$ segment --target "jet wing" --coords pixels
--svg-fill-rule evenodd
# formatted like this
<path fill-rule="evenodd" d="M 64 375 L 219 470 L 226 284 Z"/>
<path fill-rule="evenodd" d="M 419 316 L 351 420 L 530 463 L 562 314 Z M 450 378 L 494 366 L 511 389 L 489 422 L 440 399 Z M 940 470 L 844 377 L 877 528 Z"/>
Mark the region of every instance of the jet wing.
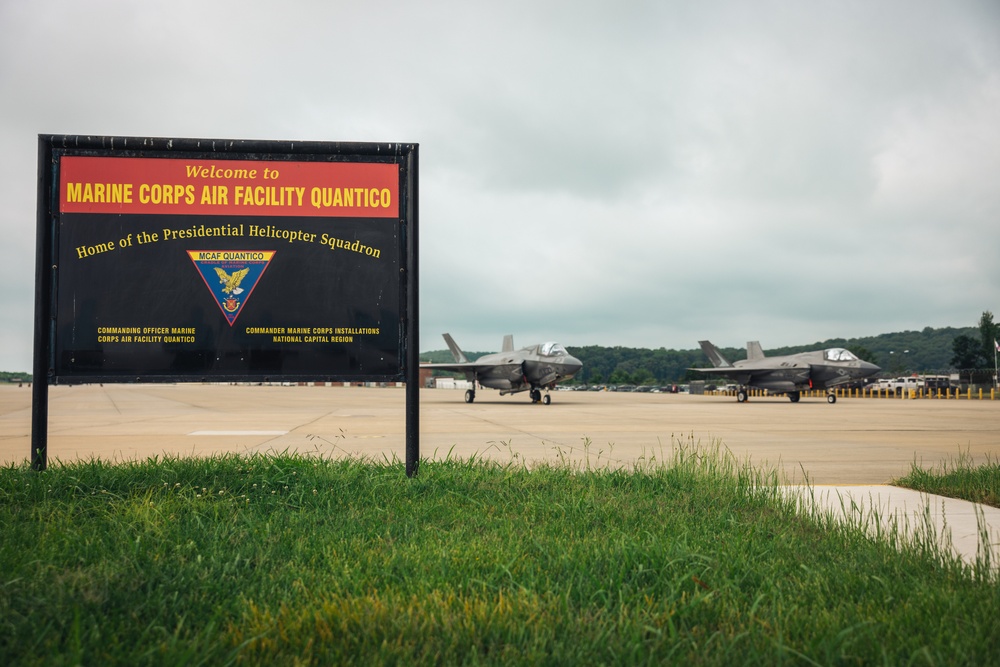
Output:
<path fill-rule="evenodd" d="M 420 364 L 420 368 L 428 368 L 463 373 L 468 381 L 474 381 L 477 376 L 487 373 L 492 367 L 491 365 L 479 364 L 472 362 L 457 362 L 455 363 L 428 363 Z"/>
<path fill-rule="evenodd" d="M 737 367 L 725 367 L 723 368 L 691 368 L 691 370 L 702 373 L 725 376 L 730 375 L 739 375 L 746 376 L 751 374 Z"/>
<path fill-rule="evenodd" d="M 491 386 L 495 383 L 509 383 L 513 386 L 524 381 L 524 370 L 522 362 L 489 363 L 466 362 L 462 363 L 436 363 L 422 364 L 420 368 L 432 368 L 449 371 L 463 373 L 468 380 L 477 380 L 487 386 Z"/>
<path fill-rule="evenodd" d="M 497 367 L 497 364 L 481 364 L 474 362 L 467 362 L 463 363 L 424 363 L 420 364 L 420 368 L 428 368 L 458 372 L 481 372 L 490 370 Z"/>
<path fill-rule="evenodd" d="M 736 367 L 724 367 L 722 368 L 696 368 L 690 369 L 697 372 L 717 376 L 728 378 L 740 384 L 748 385 L 755 374 L 747 370 Z"/>

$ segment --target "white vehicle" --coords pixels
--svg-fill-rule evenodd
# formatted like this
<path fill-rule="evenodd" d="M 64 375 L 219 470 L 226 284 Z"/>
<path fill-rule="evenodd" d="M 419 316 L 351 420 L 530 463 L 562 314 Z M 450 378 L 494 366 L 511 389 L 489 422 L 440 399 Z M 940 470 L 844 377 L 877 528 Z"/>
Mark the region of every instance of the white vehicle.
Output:
<path fill-rule="evenodd" d="M 902 393 L 906 394 L 924 389 L 926 385 L 922 378 L 914 377 L 899 377 L 889 381 L 888 388 L 898 394 Z"/>

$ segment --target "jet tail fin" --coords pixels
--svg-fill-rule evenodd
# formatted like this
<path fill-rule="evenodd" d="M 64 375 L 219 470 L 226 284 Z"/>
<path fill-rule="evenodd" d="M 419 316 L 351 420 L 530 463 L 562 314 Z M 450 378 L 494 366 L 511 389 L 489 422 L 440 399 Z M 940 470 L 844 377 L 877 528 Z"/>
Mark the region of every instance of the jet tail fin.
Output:
<path fill-rule="evenodd" d="M 514 352 L 513 336 L 512 334 L 508 334 L 504 336 L 502 350 L 502 352 Z"/>
<path fill-rule="evenodd" d="M 757 360 L 764 359 L 765 356 L 759 341 L 747 341 L 747 359 L 752 361 Z"/>
<path fill-rule="evenodd" d="M 444 332 L 443 337 L 457 364 L 458 363 L 468 363 L 468 359 L 461 350 L 450 334 Z"/>
<path fill-rule="evenodd" d="M 698 341 L 703 351 L 709 359 L 715 368 L 723 367 L 729 367 L 731 365 L 721 354 L 718 350 L 711 342 L 706 340 L 707 341 Z"/>

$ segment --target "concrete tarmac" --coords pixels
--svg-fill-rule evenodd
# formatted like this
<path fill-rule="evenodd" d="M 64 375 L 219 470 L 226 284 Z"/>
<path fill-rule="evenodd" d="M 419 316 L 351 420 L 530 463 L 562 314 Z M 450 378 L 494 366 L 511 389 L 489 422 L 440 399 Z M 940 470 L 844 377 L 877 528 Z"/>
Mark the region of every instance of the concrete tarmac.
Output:
<path fill-rule="evenodd" d="M 575 460 L 628 466 L 639 458 L 665 457 L 675 444 L 720 442 L 742 460 L 780 467 L 789 483 L 836 484 L 883 484 L 908 473 L 913 463 L 929 468 L 963 454 L 976 464 L 1000 456 L 1000 401 L 976 400 L 842 398 L 833 406 L 818 396 L 792 404 L 785 397 L 755 398 L 741 405 L 733 397 L 601 392 L 552 392 L 552 405 L 532 405 L 525 394 L 503 397 L 493 390 L 478 390 L 475 404 L 464 403 L 462 390 L 421 390 L 420 441 L 422 458 L 483 456 L 502 461 L 517 457 L 528 462 Z M 315 451 L 334 456 L 349 455 L 405 458 L 405 390 L 399 387 L 377 388 L 274 386 L 110 384 L 49 387 L 49 459 L 67 461 L 94 456 L 110 460 L 142 458 L 157 454 L 209 455 L 216 452 Z M 0 386 L 0 463 L 20 462 L 30 457 L 30 387 L 26 386 Z"/>
<path fill-rule="evenodd" d="M 503 397 L 493 390 L 479 390 L 474 404 L 464 403 L 462 390 L 421 390 L 419 435 L 422 460 L 475 456 L 499 461 L 568 463 L 629 468 L 639 460 L 667 460 L 675 446 L 722 444 L 739 459 L 760 467 L 776 467 L 786 484 L 825 486 L 833 508 L 853 485 L 884 485 L 908 473 L 913 464 L 932 469 L 963 456 L 973 465 L 1000 458 L 1000 401 L 976 400 L 842 398 L 832 406 L 821 396 L 791 404 L 785 397 L 755 398 L 741 405 L 733 397 L 635 393 L 553 391 L 551 405 L 532 405 L 525 394 Z M 400 387 L 376 388 L 277 386 L 111 384 L 49 387 L 48 462 L 96 458 L 119 461 L 166 455 L 206 456 L 222 452 L 300 452 L 337 457 L 405 458 L 405 391 Z M 24 463 L 30 457 L 31 389 L 27 386 L 0 386 L 0 465 Z M 975 510 L 948 499 L 948 508 L 925 497 L 920 507 L 911 492 L 879 486 L 886 492 L 859 491 L 877 510 L 922 515 L 931 504 L 949 532 L 978 535 L 978 525 L 955 525 L 960 516 L 976 518 Z M 991 542 L 1000 543 L 1000 516 L 989 515 Z"/>

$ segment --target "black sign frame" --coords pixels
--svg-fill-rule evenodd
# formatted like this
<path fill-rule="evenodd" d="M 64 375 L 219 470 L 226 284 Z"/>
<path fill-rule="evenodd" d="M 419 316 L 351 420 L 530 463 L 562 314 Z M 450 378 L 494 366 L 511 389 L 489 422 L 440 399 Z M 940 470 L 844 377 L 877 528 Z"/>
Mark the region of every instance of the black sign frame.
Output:
<path fill-rule="evenodd" d="M 406 473 L 415 476 L 419 457 L 418 262 L 418 145 L 394 143 L 303 142 L 56 135 L 39 135 L 32 438 L 32 467 L 41 471 L 47 466 L 48 387 L 52 384 L 170 382 L 406 382 Z M 140 286 L 130 290 L 131 276 L 164 265 L 167 276 L 140 279 Z M 160 301 L 154 305 L 143 300 L 154 284 Z M 196 315 L 185 309 L 197 302 Z"/>

